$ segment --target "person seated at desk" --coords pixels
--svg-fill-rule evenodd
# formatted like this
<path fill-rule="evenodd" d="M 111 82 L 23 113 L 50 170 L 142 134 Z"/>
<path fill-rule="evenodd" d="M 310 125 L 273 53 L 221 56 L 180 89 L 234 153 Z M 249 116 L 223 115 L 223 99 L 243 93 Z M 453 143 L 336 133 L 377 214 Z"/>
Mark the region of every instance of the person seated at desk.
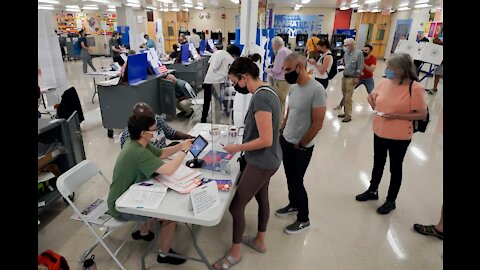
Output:
<path fill-rule="evenodd" d="M 166 121 L 156 114 L 155 116 L 157 131 L 156 140 L 151 143 L 158 148 L 163 148 L 167 147 L 166 141 L 167 137 L 170 140 L 180 140 L 191 139 L 196 138 L 190 135 L 176 130 L 169 126 Z M 139 102 L 133 106 L 133 114 L 138 115 L 144 113 L 150 114 L 154 114 L 152 108 L 147 104 L 143 102 Z M 120 144 L 122 149 L 126 142 L 130 137 L 128 126 L 122 133 L 120 137 Z M 169 144 L 174 145 L 175 143 Z"/>
<path fill-rule="evenodd" d="M 154 39 L 149 38 L 149 37 L 146 33 L 144 36 L 145 40 L 147 40 L 147 42 L 142 44 L 141 46 L 140 44 L 140 48 L 142 48 L 146 47 L 147 49 L 151 48 L 155 48 L 156 50 L 156 46 L 154 41 L 152 40 Z"/>
<path fill-rule="evenodd" d="M 113 176 L 108 197 L 108 206 L 109 212 L 115 219 L 123 221 L 141 221 L 145 222 L 140 229 L 132 233 L 132 238 L 136 240 L 142 239 L 146 241 L 150 241 L 154 239 L 154 233 L 149 229 L 153 224 L 155 219 L 137 215 L 118 212 L 115 207 L 115 202 L 129 187 L 137 182 L 142 182 L 152 177 L 154 173 L 171 176 L 182 164 L 184 159 L 192 145 L 192 139 L 186 140 L 176 145 L 162 149 L 155 147 L 151 142 L 156 140 L 157 128 L 154 113 L 133 114 L 128 121 L 128 128 L 131 138 L 126 141 L 125 145 L 117 158 L 113 172 Z M 160 234 L 161 243 L 159 253 L 157 257 L 157 262 L 177 265 L 185 262 L 187 260 L 164 255 L 160 255 L 160 253 L 171 253 L 178 254 L 171 249 L 171 243 L 174 237 L 175 232 L 176 222 L 161 219 L 162 223 Z M 166 163 L 162 160 L 176 153 L 181 152 L 171 161 Z"/>
<path fill-rule="evenodd" d="M 176 59 L 178 56 L 179 55 L 178 46 L 177 44 L 173 44 L 173 52 L 167 57 L 167 61 L 171 60 L 172 59 Z"/>
<path fill-rule="evenodd" d="M 180 51 L 179 49 L 178 54 L 175 61 L 175 64 L 181 63 L 182 61 L 181 57 L 182 53 L 182 47 L 181 45 L 188 44 L 187 40 L 184 34 L 180 34 L 180 35 L 178 40 L 180 44 Z M 193 60 L 193 56 L 189 50 L 189 57 L 187 58 L 192 58 Z"/>
<path fill-rule="evenodd" d="M 193 98 L 190 94 L 187 88 L 188 86 L 193 92 L 193 90 L 190 84 L 184 80 L 180 79 L 177 79 L 174 75 L 170 74 L 168 74 L 165 79 L 169 80 L 173 82 L 175 86 L 176 106 L 178 110 L 182 111 L 176 115 L 178 116 L 176 117 L 186 116 L 184 117 L 189 118 L 193 113 L 192 104 L 191 99 Z"/>

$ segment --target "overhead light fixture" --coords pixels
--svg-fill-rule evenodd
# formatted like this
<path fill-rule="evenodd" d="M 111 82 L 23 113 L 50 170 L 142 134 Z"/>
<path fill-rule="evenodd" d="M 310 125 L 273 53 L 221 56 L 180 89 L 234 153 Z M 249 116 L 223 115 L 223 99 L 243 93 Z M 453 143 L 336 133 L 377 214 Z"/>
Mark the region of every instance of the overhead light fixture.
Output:
<path fill-rule="evenodd" d="M 236 4 L 239 4 L 241 2 L 238 0 L 229 0 L 232 2 Z"/>
<path fill-rule="evenodd" d="M 351 6 L 350 4 L 350 8 L 357 8 L 362 6 L 358 4 L 352 4 Z"/>
<path fill-rule="evenodd" d="M 366 4 L 376 3 L 382 1 L 380 0 L 366 0 L 365 3 Z"/>
<path fill-rule="evenodd" d="M 153 6 L 148 6 L 145 8 L 153 10 L 157 10 L 157 8 Z"/>
<path fill-rule="evenodd" d="M 369 12 L 376 13 L 382 11 L 377 8 L 374 9 Z"/>
<path fill-rule="evenodd" d="M 183 10 L 182 8 L 182 11 L 189 12 L 189 9 L 188 8 L 184 8 Z"/>
<path fill-rule="evenodd" d="M 108 9 L 105 11 L 110 12 L 116 12 L 116 9 Z"/>
<path fill-rule="evenodd" d="M 59 1 L 49 0 L 38 0 L 39 3 L 43 3 L 54 4 L 59 4 Z M 48 5 L 41 5 L 44 6 L 50 6 Z"/>
<path fill-rule="evenodd" d="M 349 8 L 350 7 L 343 6 L 339 8 L 341 9 L 339 10 L 348 10 Z"/>
<path fill-rule="evenodd" d="M 108 5 L 108 8 L 111 9 L 116 9 L 116 6 L 114 5 Z"/>
<path fill-rule="evenodd" d="M 38 9 L 45 10 L 54 10 L 54 7 L 51 5 L 40 5 L 39 4 Z"/>
<path fill-rule="evenodd" d="M 301 0 L 301 4 L 306 4 L 312 1 L 310 0 Z"/>
<path fill-rule="evenodd" d="M 172 8 L 171 11 L 175 12 L 179 12 L 181 10 L 178 8 Z"/>
<path fill-rule="evenodd" d="M 407 6 L 403 6 L 405 7 L 401 7 L 396 10 L 399 11 L 404 11 L 412 9 Z"/>
<path fill-rule="evenodd" d="M 299 9 L 303 6 L 299 4 L 295 4 L 293 8 L 295 11 L 301 10 Z"/>
<path fill-rule="evenodd" d="M 76 9 L 80 9 L 78 5 L 66 5 L 65 7 L 67 8 Z"/>
<path fill-rule="evenodd" d="M 109 4 L 111 2 L 108 0 L 88 0 L 90 2 L 94 2 L 103 3 Z M 83 1 L 87 1 L 87 0 L 83 0 Z"/>
<path fill-rule="evenodd" d="M 80 9 L 76 9 L 68 8 L 64 11 L 73 12 L 81 12 L 81 10 Z"/>
<path fill-rule="evenodd" d="M 127 0 L 127 3 L 133 3 L 140 4 L 140 1 L 138 0 Z"/>
<path fill-rule="evenodd" d="M 418 8 L 427 8 L 432 6 L 428 4 L 419 4 L 421 5 L 416 5 L 413 7 Z"/>
<path fill-rule="evenodd" d="M 201 10 L 205 9 L 204 8 L 203 6 L 195 6 L 194 9 Z"/>
<path fill-rule="evenodd" d="M 86 10 L 97 10 L 100 8 L 97 7 L 89 6 L 85 6 L 81 9 Z"/>
<path fill-rule="evenodd" d="M 166 4 L 172 4 L 173 2 L 173 0 L 157 0 L 158 2 L 162 2 Z"/>
<path fill-rule="evenodd" d="M 139 8 L 140 8 L 140 4 L 132 3 L 127 3 L 126 6 L 134 7 Z"/>
<path fill-rule="evenodd" d="M 430 1 L 428 0 L 419 0 L 415 1 L 416 4 L 420 4 L 427 3 Z"/>
<path fill-rule="evenodd" d="M 197 2 L 197 6 L 203 6 L 203 2 Z"/>
<path fill-rule="evenodd" d="M 360 9 L 358 10 L 357 11 L 357 12 L 362 13 L 363 12 L 367 12 L 367 10 Z"/>
<path fill-rule="evenodd" d="M 188 3 L 184 3 L 186 4 L 181 5 L 187 8 L 193 8 L 194 7 L 193 4 Z"/>

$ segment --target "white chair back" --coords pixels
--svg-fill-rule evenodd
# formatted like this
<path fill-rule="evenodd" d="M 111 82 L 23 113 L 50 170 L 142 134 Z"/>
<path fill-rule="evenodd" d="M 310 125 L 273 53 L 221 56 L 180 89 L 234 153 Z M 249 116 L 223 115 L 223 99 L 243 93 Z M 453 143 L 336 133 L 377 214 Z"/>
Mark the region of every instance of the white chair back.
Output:
<path fill-rule="evenodd" d="M 57 180 L 57 187 L 62 196 L 65 198 L 67 197 L 89 180 L 98 174 L 100 174 L 107 184 L 111 184 L 110 183 L 100 170 L 97 165 L 92 162 L 88 160 L 84 160 L 76 165 L 66 172 L 61 175 Z"/>

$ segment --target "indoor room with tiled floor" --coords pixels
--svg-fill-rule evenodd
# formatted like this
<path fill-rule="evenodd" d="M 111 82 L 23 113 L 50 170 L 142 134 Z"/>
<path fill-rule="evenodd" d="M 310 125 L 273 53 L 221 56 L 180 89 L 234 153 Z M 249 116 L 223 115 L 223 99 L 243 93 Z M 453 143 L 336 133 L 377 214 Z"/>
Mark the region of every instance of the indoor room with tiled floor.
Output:
<path fill-rule="evenodd" d="M 415 133 L 405 158 L 402 185 L 397 201 L 397 208 L 388 215 L 378 215 L 375 209 L 384 202 L 388 188 L 390 174 L 388 160 L 379 190 L 380 200 L 358 203 L 354 197 L 368 188 L 373 160 L 373 135 L 371 127 L 371 109 L 367 101 L 367 94 L 363 85 L 355 91 L 352 123 L 342 123 L 333 109 L 341 98 L 341 73 L 330 82 L 327 92 L 327 110 L 324 124 L 305 177 L 305 184 L 309 197 L 311 228 L 305 232 L 295 235 L 288 235 L 283 232 L 283 228 L 293 222 L 295 217 L 279 218 L 274 215 L 275 210 L 287 205 L 287 188 L 283 165 L 271 179 L 269 192 L 271 213 L 267 233 L 267 253 L 262 255 L 245 246 L 242 247 L 243 261 L 232 269 L 244 270 L 269 269 L 275 270 L 320 269 L 330 270 L 377 269 L 443 269 L 443 242 L 437 238 L 424 236 L 414 232 L 412 227 L 414 223 L 434 224 L 438 222 L 443 201 L 443 91 L 442 80 L 437 95 L 426 95 L 431 119 L 426 133 Z M 81 125 L 86 157 L 97 164 L 110 180 L 116 158 L 120 151 L 119 134 L 122 130 L 115 130 L 115 138 L 109 139 L 103 126 L 97 96 L 92 105 L 93 84 L 92 79 L 83 77 L 81 61 L 64 62 L 68 82 L 78 90 L 86 120 Z M 82 223 L 69 219 L 74 211 L 60 199 L 39 217 L 40 223 L 38 230 L 38 252 L 51 249 L 65 256 L 72 269 L 83 269 L 77 261 L 82 252 L 94 242 L 95 238 Z M 211 262 L 221 257 L 230 246 L 232 234 L 232 220 L 228 210 L 219 225 L 212 227 L 201 227 L 198 236 L 199 244 Z M 140 258 L 149 243 L 132 240 L 129 234 L 135 224 L 131 223 L 112 234 L 106 244 L 118 245 L 126 237 L 130 239 L 117 256 L 127 269 L 140 269 Z M 75 202 L 83 206 L 108 193 L 108 187 L 104 186 L 100 178 L 95 178 L 76 193 Z M 184 224 L 178 224 L 173 249 L 182 254 L 197 256 L 187 229 Z M 180 266 L 161 265 L 156 262 L 156 253 L 152 252 L 146 259 L 147 269 L 206 269 L 203 264 L 191 260 Z M 98 270 L 117 269 L 116 264 L 100 245 L 93 251 Z M 257 205 L 254 199 L 246 207 L 247 234 L 255 233 L 257 224 Z M 188 131 L 191 127 L 185 118 L 168 121 L 170 125 L 181 131 Z M 377 84 L 382 78 L 385 62 L 380 60 L 374 77 Z M 111 58 L 100 57 L 92 59 L 95 66 L 109 66 Z M 433 79 L 429 78 L 428 88 L 432 87 Z"/>

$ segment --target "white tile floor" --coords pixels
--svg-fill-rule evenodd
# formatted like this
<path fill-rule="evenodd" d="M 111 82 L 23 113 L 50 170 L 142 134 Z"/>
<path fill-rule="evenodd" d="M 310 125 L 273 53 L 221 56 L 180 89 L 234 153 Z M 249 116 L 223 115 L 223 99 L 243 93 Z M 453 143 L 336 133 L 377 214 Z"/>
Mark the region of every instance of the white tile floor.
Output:
<path fill-rule="evenodd" d="M 267 235 L 268 252 L 264 255 L 257 254 L 248 248 L 243 248 L 243 261 L 233 269 L 293 269 L 349 269 L 443 269 L 443 242 L 436 238 L 419 235 L 412 230 L 413 223 L 434 224 L 438 221 L 443 200 L 443 127 L 442 123 L 443 111 L 442 81 L 436 95 L 427 97 L 432 120 L 426 133 L 415 134 L 405 159 L 403 182 L 397 201 L 397 209 L 385 216 L 378 215 L 375 210 L 384 200 L 388 189 L 389 173 L 387 164 L 379 192 L 381 200 L 361 203 L 354 200 L 354 196 L 364 191 L 368 185 L 373 161 L 373 135 L 371 130 L 370 109 L 363 86 L 355 92 L 353 122 L 341 123 L 332 108 L 341 100 L 340 74 L 330 84 L 328 91 L 327 113 L 320 140 L 316 145 L 311 163 L 305 177 L 305 183 L 309 196 L 311 229 L 299 235 L 286 235 L 282 228 L 291 223 L 295 217 L 280 219 L 273 215 L 274 211 L 287 204 L 287 188 L 283 167 L 272 177 L 270 185 L 270 198 L 271 214 Z M 97 98 L 91 104 L 92 82 L 82 77 L 81 61 L 64 63 L 69 83 L 75 86 L 80 96 L 85 115 L 85 121 L 82 126 L 85 149 L 87 158 L 98 164 L 107 177 L 111 178 L 114 164 L 120 149 L 117 129 L 113 139 L 109 139 L 103 127 Z M 77 260 L 83 250 L 93 242 L 94 238 L 81 222 L 71 221 L 72 210 L 60 199 L 38 219 L 42 222 L 38 228 L 39 252 L 49 248 L 65 256 L 72 269 L 82 269 Z M 200 228 L 199 243 L 209 260 L 214 261 L 224 254 L 231 242 L 231 215 L 227 212 L 218 226 Z M 127 269 L 140 269 L 140 256 L 148 243 L 130 240 L 118 256 Z M 84 187 L 76 197 L 76 203 L 84 204 L 108 192 L 108 188 L 101 185 L 98 178 Z M 187 229 L 181 224 L 177 229 L 174 249 L 181 253 L 196 256 Z M 204 265 L 190 261 L 180 266 L 160 265 L 155 261 L 157 256 L 153 253 L 147 257 L 147 269 L 205 269 Z M 116 265 L 103 248 L 99 247 L 94 252 L 98 269 L 117 269 Z M 246 208 L 247 233 L 254 233 L 257 225 L 256 218 L 257 205 L 253 200 Z M 130 225 L 113 234 L 108 243 L 117 244 L 129 234 Z M 173 127 L 188 132 L 187 120 L 169 122 Z M 374 77 L 378 83 L 386 64 L 380 60 Z M 111 59 L 100 57 L 93 60 L 94 66 L 108 65 Z M 428 89 L 434 81 L 430 79 Z"/>

